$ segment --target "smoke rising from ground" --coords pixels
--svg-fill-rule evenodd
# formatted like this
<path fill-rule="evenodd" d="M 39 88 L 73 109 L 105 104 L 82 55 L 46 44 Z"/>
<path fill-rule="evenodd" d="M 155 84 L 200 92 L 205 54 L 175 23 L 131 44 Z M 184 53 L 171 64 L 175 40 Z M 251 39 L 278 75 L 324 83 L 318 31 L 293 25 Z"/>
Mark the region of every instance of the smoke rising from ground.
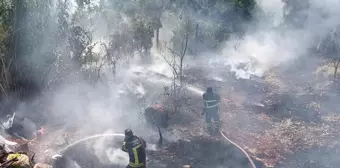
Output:
<path fill-rule="evenodd" d="M 61 74 L 66 80 L 54 90 L 39 98 L 44 100 L 48 107 L 48 117 L 62 125 L 67 129 L 73 125 L 78 125 L 83 132 L 94 133 L 102 133 L 108 130 L 120 133 L 126 128 L 132 128 L 138 134 L 148 135 L 152 134 L 148 127 L 144 125 L 140 112 L 144 108 L 157 100 L 157 95 L 163 91 L 163 85 L 169 85 L 169 80 L 153 79 L 148 71 L 152 71 L 170 78 L 174 75 L 168 65 L 157 50 L 154 41 L 151 51 L 152 63 L 145 65 L 140 63 L 143 58 L 140 54 L 135 54 L 135 58 L 141 58 L 129 61 L 130 65 L 120 62 L 114 79 L 109 65 L 103 65 L 101 81 L 94 85 L 90 84 L 78 74 Z M 207 64 L 207 59 L 213 59 L 220 64 L 228 65 L 238 78 L 248 79 L 252 76 L 262 77 L 271 70 L 281 66 L 288 66 L 301 57 L 309 54 L 311 46 L 317 44 L 322 37 L 331 29 L 337 26 L 340 15 L 339 8 L 340 4 L 337 0 L 311 1 L 310 8 L 300 12 L 309 13 L 304 28 L 297 28 L 284 23 L 285 4 L 280 0 L 258 0 L 258 9 L 254 10 L 259 13 L 253 22 L 248 23 L 246 33 L 242 36 L 234 35 L 220 47 L 216 49 L 210 49 L 196 56 L 188 55 L 185 59 L 186 64 L 193 66 L 203 66 L 200 68 L 224 74 L 224 68 L 222 71 Z M 107 43 L 109 34 L 112 30 L 107 27 L 121 21 L 114 30 L 118 32 L 130 31 L 132 21 L 118 11 L 112 10 L 108 13 L 117 13 L 117 18 L 105 18 L 102 14 L 94 13 L 91 18 L 81 18 L 78 24 L 90 30 L 93 36 L 92 44 L 97 43 L 93 51 L 103 59 L 102 53 L 104 49 L 100 46 L 99 42 Z M 163 43 L 168 42 L 174 37 L 173 32 L 181 21 L 178 18 L 177 14 L 172 14 L 164 11 L 161 18 L 162 26 L 159 40 Z M 65 60 L 59 64 L 72 64 L 70 57 L 61 51 L 67 47 L 59 46 L 60 56 Z M 31 59 L 36 65 L 46 58 L 36 56 Z M 109 152 L 105 150 L 106 154 L 114 157 L 121 154 L 114 150 Z M 75 13 L 75 2 L 71 1 L 70 12 Z M 97 145 L 98 152 L 102 154 L 105 147 Z M 50 49 L 43 45 L 36 53 Z M 143 104 L 139 101 L 142 96 L 149 101 Z M 56 74 L 49 74 L 48 79 L 53 80 Z M 29 113 L 25 104 L 22 113 Z M 197 16 L 202 21 L 209 18 Z M 171 58 L 171 53 L 167 52 L 167 56 Z M 44 38 L 49 38 L 48 32 Z M 57 27 L 51 27 L 54 31 Z M 125 4 L 127 9 L 129 4 Z"/>
<path fill-rule="evenodd" d="M 322 2 L 318 1 L 311 1 L 310 8 L 299 11 L 300 14 L 304 13 L 308 15 L 302 28 L 291 27 L 288 23 L 283 22 L 284 18 L 283 14 L 289 12 L 290 9 L 286 8 L 283 2 L 278 0 L 269 2 L 264 0 L 258 2 L 261 11 L 265 14 L 266 19 L 260 18 L 257 19 L 258 22 L 248 25 L 248 31 L 244 37 L 236 38 L 233 40 L 227 41 L 225 46 L 222 50 L 223 56 L 226 57 L 226 64 L 231 65 L 231 70 L 235 72 L 238 77 L 248 79 L 252 75 L 261 77 L 265 73 L 278 66 L 288 65 L 297 59 L 309 53 L 311 48 L 322 38 L 328 33 L 330 29 L 334 29 L 337 25 L 337 19 L 339 16 L 339 12 L 334 8 L 339 6 L 339 2 L 331 0 Z"/>

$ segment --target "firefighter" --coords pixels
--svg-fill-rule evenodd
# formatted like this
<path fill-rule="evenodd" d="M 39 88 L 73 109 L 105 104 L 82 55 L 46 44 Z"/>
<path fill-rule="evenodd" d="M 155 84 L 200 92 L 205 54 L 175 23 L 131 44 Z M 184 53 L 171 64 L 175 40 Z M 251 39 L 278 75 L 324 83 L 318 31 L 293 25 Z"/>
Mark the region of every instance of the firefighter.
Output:
<path fill-rule="evenodd" d="M 217 94 L 212 91 L 212 87 L 208 87 L 203 95 L 204 107 L 202 114 L 203 115 L 205 115 L 205 119 L 209 133 L 212 135 L 217 134 L 219 134 L 220 130 L 220 122 L 219 111 L 220 95 Z M 214 119 L 215 129 L 214 128 L 211 120 Z"/>
<path fill-rule="evenodd" d="M 128 153 L 129 155 L 129 163 L 127 167 L 125 168 L 146 168 L 146 143 L 143 139 L 139 137 L 134 135 L 131 129 L 126 129 L 125 132 L 125 138 L 123 143 L 122 148 L 123 151 Z"/>

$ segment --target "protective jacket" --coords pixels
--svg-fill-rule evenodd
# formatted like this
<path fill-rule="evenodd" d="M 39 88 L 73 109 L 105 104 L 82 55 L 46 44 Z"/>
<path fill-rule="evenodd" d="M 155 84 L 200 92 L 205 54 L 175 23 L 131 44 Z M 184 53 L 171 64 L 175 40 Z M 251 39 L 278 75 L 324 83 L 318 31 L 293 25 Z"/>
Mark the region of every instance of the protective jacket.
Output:
<path fill-rule="evenodd" d="M 211 92 L 207 92 L 203 94 L 204 106 L 204 107 L 203 111 L 205 115 L 205 119 L 209 133 L 212 135 L 220 132 L 220 118 L 218 113 L 219 111 L 220 97 L 218 94 Z M 213 125 L 212 120 L 214 120 L 214 124 Z M 215 124 L 215 131 L 213 128 Z"/>
<path fill-rule="evenodd" d="M 146 159 L 146 154 L 145 150 L 146 146 L 146 142 L 141 138 L 137 136 L 133 136 L 126 139 L 125 139 L 122 146 L 122 150 L 128 153 L 129 155 L 129 167 L 138 168 L 145 167 Z"/>
<path fill-rule="evenodd" d="M 204 111 L 205 113 L 209 111 L 210 110 L 217 111 L 218 109 L 218 107 L 220 103 L 220 96 L 218 94 L 211 92 L 207 92 L 203 94 L 204 106 Z"/>

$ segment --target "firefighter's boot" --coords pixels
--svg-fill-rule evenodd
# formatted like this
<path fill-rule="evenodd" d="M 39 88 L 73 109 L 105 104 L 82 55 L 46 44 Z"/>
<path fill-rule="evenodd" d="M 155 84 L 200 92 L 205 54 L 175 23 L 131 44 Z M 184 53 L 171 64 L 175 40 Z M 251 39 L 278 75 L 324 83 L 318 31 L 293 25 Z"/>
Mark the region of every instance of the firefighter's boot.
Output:
<path fill-rule="evenodd" d="M 215 130 L 214 134 L 219 136 L 220 134 L 220 130 L 221 132 L 220 127 L 220 122 L 219 121 L 215 121 Z"/>
<path fill-rule="evenodd" d="M 208 132 L 210 135 L 214 135 L 214 130 L 211 123 L 207 123 L 207 128 Z"/>

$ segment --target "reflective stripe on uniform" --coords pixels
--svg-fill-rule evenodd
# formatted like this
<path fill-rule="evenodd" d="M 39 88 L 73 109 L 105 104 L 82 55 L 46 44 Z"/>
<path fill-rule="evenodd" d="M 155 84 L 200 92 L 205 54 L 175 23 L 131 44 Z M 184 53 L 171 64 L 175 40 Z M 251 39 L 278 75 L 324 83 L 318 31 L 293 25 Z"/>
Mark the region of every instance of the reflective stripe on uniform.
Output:
<path fill-rule="evenodd" d="M 140 164 L 131 163 L 130 161 L 129 166 L 132 167 L 140 167 L 144 166 L 144 163 L 138 163 Z"/>
<path fill-rule="evenodd" d="M 129 165 L 129 166 L 133 167 L 137 167 L 144 166 L 144 163 L 139 163 L 139 158 L 137 150 L 139 148 L 143 145 L 140 144 L 138 145 L 133 148 L 132 149 L 134 156 L 135 162 L 134 163 L 130 162 Z"/>
<path fill-rule="evenodd" d="M 123 141 L 123 150 L 127 150 L 125 146 L 127 144 L 125 143 L 127 142 Z"/>
<path fill-rule="evenodd" d="M 220 122 L 219 121 L 215 121 L 215 125 L 218 129 L 220 126 Z"/>
<path fill-rule="evenodd" d="M 204 100 L 205 104 L 205 108 L 211 108 L 216 107 L 220 104 L 216 101 L 218 100 Z M 216 103 L 216 104 L 209 106 L 209 103 Z"/>

